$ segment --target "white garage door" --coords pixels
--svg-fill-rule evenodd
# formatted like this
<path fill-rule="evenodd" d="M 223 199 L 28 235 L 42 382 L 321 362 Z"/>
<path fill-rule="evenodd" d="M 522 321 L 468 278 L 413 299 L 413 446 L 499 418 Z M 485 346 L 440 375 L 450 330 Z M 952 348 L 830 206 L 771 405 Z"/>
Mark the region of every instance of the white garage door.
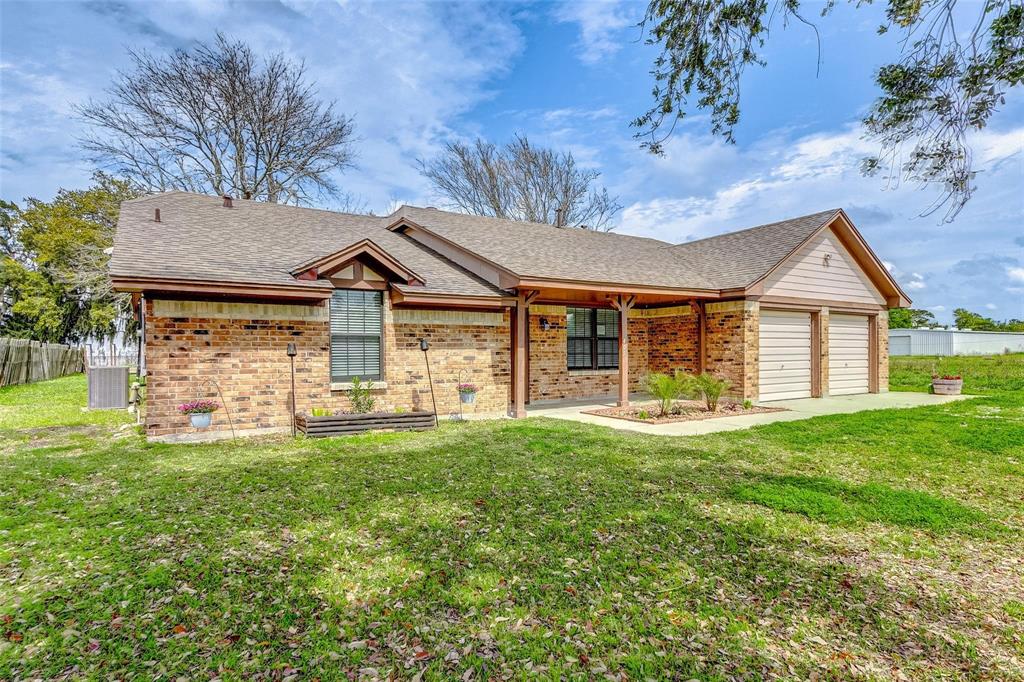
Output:
<path fill-rule="evenodd" d="M 767 401 L 811 397 L 811 319 L 809 313 L 786 311 L 762 310 L 760 315 L 759 350 L 759 369 L 760 401 Z"/>
<path fill-rule="evenodd" d="M 844 315 L 832 314 L 829 318 L 829 395 L 861 394 L 869 392 L 869 334 L 868 317 L 860 315 Z"/>

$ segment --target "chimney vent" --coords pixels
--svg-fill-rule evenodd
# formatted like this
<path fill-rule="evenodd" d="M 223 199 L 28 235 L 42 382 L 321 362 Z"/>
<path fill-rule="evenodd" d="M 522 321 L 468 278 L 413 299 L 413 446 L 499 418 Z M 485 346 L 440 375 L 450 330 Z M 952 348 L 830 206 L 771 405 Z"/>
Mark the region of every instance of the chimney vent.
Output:
<path fill-rule="evenodd" d="M 232 196 L 225 194 L 223 197 L 223 207 L 228 208 L 232 208 Z"/>
<path fill-rule="evenodd" d="M 156 208 L 154 212 L 154 222 L 161 222 L 160 208 Z"/>

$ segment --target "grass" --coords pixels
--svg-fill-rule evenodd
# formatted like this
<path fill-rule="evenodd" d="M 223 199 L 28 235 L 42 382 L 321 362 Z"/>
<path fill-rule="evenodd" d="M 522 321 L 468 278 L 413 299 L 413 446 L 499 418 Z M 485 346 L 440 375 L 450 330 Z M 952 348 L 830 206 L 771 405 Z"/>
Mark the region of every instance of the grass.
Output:
<path fill-rule="evenodd" d="M 961 375 L 964 380 L 964 393 L 981 394 L 997 392 L 1024 392 L 1024 353 L 1009 354 L 982 356 L 895 356 L 890 358 L 890 389 L 904 391 L 924 391 L 929 389 L 932 375 Z"/>
<path fill-rule="evenodd" d="M 81 377 L 0 392 L 0 679 L 217 677 L 223 679 L 473 678 L 618 679 L 981 679 L 1024 680 L 1024 394 L 997 390 L 983 398 L 934 407 L 840 415 L 695 438 L 659 438 L 552 420 L 447 423 L 435 432 L 312 440 L 277 438 L 190 446 L 147 443 L 115 413 L 79 412 L 85 393 Z"/>

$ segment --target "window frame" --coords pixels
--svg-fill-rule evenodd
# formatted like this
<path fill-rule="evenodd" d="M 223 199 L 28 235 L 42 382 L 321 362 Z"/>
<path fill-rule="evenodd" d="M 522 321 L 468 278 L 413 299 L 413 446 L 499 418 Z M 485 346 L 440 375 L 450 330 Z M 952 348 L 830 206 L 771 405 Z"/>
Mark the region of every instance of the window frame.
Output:
<path fill-rule="evenodd" d="M 332 290 L 332 296 L 329 300 L 328 320 L 329 342 L 329 383 L 334 384 L 350 384 L 357 375 L 361 381 L 378 382 L 383 380 L 385 363 L 384 353 L 385 301 L 384 291 L 377 289 L 358 289 L 346 287 L 339 287 Z M 378 334 L 335 334 L 332 327 L 333 319 L 333 313 L 334 293 L 339 291 L 352 292 L 378 296 L 380 309 Z M 372 375 L 362 374 L 336 375 L 334 365 L 334 346 L 336 338 L 344 339 L 353 338 L 360 338 L 365 339 L 376 338 L 378 345 L 378 365 L 377 372 Z"/>
<path fill-rule="evenodd" d="M 598 335 L 598 320 L 600 311 L 610 311 L 614 313 L 614 309 L 583 306 L 566 306 L 566 349 L 567 353 L 566 366 L 568 371 L 618 370 L 620 366 L 619 348 L 621 339 L 621 322 L 616 316 L 615 321 L 616 334 L 612 336 L 607 335 Z M 569 348 L 572 339 L 587 339 L 590 344 L 590 362 L 588 366 L 571 366 Z M 588 334 L 585 336 L 569 334 L 568 317 L 571 311 L 590 311 L 590 321 Z M 615 340 L 615 364 L 601 364 L 599 359 L 601 355 L 599 351 L 600 341 Z"/>

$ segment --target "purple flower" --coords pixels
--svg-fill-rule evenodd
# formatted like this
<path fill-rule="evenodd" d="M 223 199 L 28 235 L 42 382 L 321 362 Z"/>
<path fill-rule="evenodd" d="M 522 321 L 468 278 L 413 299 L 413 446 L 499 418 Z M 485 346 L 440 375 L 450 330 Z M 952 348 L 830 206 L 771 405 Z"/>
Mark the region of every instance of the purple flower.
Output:
<path fill-rule="evenodd" d="M 478 390 L 475 384 L 469 383 L 459 383 L 458 386 L 458 393 L 476 393 Z"/>
<path fill-rule="evenodd" d="M 177 406 L 177 410 L 183 414 L 194 414 L 211 413 L 220 408 L 219 404 L 214 401 L 208 400 L 194 400 L 196 401 L 187 402 Z"/>

